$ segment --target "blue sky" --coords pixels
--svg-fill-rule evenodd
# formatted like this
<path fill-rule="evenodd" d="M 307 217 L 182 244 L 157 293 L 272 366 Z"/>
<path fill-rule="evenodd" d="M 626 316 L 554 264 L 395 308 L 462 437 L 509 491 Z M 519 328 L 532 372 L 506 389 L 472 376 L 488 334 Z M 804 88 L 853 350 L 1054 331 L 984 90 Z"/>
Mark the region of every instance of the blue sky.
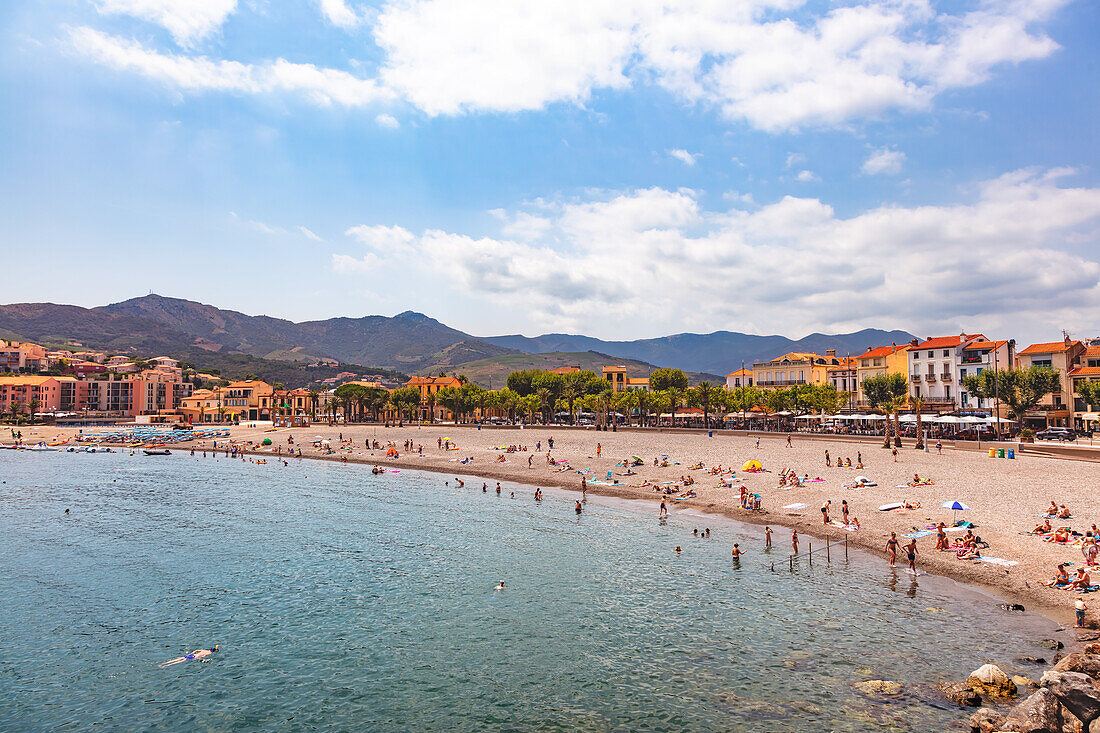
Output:
<path fill-rule="evenodd" d="M 1027 340 L 1100 335 L 1100 143 L 1096 134 L 1100 14 L 1096 3 L 1043 0 L 925 1 L 825 3 L 777 0 L 659 2 L 407 0 L 373 5 L 352 0 L 66 0 L 0 6 L 0 171 L 6 211 L 0 225 L 10 276 L 3 299 L 99 305 L 152 291 L 295 320 L 418 310 L 476 335 L 569 331 L 616 339 L 720 329 L 791 335 L 866 327 L 905 328 L 921 335 L 972 330 Z"/>

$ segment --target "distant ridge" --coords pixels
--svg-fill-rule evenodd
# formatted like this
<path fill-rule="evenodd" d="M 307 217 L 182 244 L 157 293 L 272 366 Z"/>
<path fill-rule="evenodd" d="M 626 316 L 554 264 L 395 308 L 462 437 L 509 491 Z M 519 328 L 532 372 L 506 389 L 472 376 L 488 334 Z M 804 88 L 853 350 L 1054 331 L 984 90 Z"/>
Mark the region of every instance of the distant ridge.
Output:
<path fill-rule="evenodd" d="M 456 372 L 470 364 L 471 378 L 498 379 L 506 368 L 579 362 L 586 368 L 599 368 L 601 359 L 628 361 L 641 375 L 663 365 L 698 373 L 695 378 L 724 374 L 746 365 L 791 351 L 823 351 L 834 347 L 839 355 L 862 353 L 869 346 L 908 342 L 914 337 L 907 332 L 869 329 L 843 334 L 814 334 L 795 340 L 778 335 L 762 336 L 726 331 L 703 334 L 686 333 L 631 341 L 607 341 L 582 335 L 548 334 L 532 338 L 516 335 L 479 338 L 450 327 L 426 315 L 409 310 L 394 316 L 340 317 L 299 323 L 267 316 L 253 316 L 192 301 L 152 294 L 96 308 L 40 303 L 0 305 L 0 333 L 28 340 L 56 344 L 74 342 L 119 353 L 135 352 L 202 359 L 203 353 L 224 358 L 235 354 L 280 361 L 309 361 L 322 358 L 410 373 Z"/>
<path fill-rule="evenodd" d="M 587 336 L 555 333 L 532 337 L 517 335 L 487 337 L 483 340 L 497 345 L 530 353 L 596 351 L 619 357 L 692 371 L 725 374 L 740 368 L 742 360 L 747 368 L 754 362 L 767 360 L 787 352 L 798 351 L 823 353 L 828 349 L 836 349 L 838 355 L 856 355 L 873 346 L 908 342 L 914 338 L 912 334 L 899 330 L 865 329 L 851 333 L 833 334 L 814 333 L 797 340 L 778 335 L 761 336 L 727 331 L 718 331 L 707 334 L 683 333 L 664 337 L 626 341 L 607 341 Z"/>

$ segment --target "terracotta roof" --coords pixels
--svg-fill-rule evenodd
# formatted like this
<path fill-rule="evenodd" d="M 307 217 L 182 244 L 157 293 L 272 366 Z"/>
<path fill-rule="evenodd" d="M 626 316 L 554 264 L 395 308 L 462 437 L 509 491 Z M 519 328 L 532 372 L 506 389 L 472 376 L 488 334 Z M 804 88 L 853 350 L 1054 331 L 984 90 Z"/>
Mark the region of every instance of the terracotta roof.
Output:
<path fill-rule="evenodd" d="M 746 376 L 753 376 L 753 371 L 749 369 L 743 369 L 730 373 L 726 375 L 727 377 Z"/>
<path fill-rule="evenodd" d="M 827 367 L 826 371 L 839 371 L 852 369 L 856 367 L 858 363 L 857 357 L 838 357 L 839 364 L 835 365 L 831 365 Z"/>
<path fill-rule="evenodd" d="M 1069 371 L 1068 375 L 1072 377 L 1075 376 L 1100 376 L 1100 367 L 1089 367 L 1077 367 Z"/>
<path fill-rule="evenodd" d="M 232 382 L 227 388 L 264 388 L 262 387 L 272 388 L 269 384 L 260 380 L 248 380 L 244 381 L 240 381 Z"/>
<path fill-rule="evenodd" d="M 855 357 L 859 359 L 870 358 L 875 358 L 887 356 L 903 351 L 908 351 L 911 346 L 907 345 L 901 345 L 883 346 L 871 348 L 866 352 Z"/>
<path fill-rule="evenodd" d="M 1100 357 L 1100 345 L 1093 345 L 1095 346 L 1090 346 L 1083 352 L 1083 356 L 1090 357 Z"/>
<path fill-rule="evenodd" d="M 1008 343 L 1006 340 L 996 341 L 989 341 L 984 339 L 975 342 L 965 347 L 964 350 L 987 348 L 999 348 Z"/>
<path fill-rule="evenodd" d="M 1058 353 L 1067 351 L 1073 346 L 1081 343 L 1078 341 L 1072 341 L 1068 342 L 1062 341 L 1060 342 L 1039 343 L 1030 345 L 1018 353 L 1022 355 L 1052 353 Z"/>
<path fill-rule="evenodd" d="M 38 386 L 50 380 L 56 379 L 55 377 L 47 376 L 35 376 L 27 375 L 25 376 L 20 376 L 0 377 L 0 385 L 27 386 Z"/>

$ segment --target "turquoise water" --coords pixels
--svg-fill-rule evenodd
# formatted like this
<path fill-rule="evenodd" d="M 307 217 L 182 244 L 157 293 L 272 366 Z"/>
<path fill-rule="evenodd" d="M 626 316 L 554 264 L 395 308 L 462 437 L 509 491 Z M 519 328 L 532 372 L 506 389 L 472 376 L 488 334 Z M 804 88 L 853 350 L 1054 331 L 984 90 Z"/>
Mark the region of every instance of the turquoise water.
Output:
<path fill-rule="evenodd" d="M 501 497 L 470 478 L 462 490 L 439 475 L 406 471 L 377 477 L 354 465 L 311 462 L 258 465 L 226 459 L 0 452 L 0 609 L 5 638 L 0 657 L 0 726 L 1 730 L 303 730 L 699 730 L 776 731 L 949 730 L 967 713 L 938 703 L 923 685 L 964 676 L 981 663 L 1036 652 L 1026 639 L 1050 633 L 1054 625 L 1038 616 L 1002 613 L 994 601 L 945 580 L 894 574 L 878 557 L 785 569 L 788 532 L 777 530 L 774 555 L 763 555 L 759 529 L 719 519 L 677 514 L 660 524 L 648 505 L 592 498 L 578 518 L 571 494 L 551 491 L 536 505 L 529 487 L 506 485 Z M 851 685 L 868 677 L 903 681 L 909 690 L 902 699 L 884 703 L 861 697 Z M 214 643 L 223 649 L 211 659 L 158 670 L 157 663 Z M 737 567 L 728 556 L 734 540 L 751 552 Z M 711 527 L 711 539 L 692 538 L 691 527 Z"/>

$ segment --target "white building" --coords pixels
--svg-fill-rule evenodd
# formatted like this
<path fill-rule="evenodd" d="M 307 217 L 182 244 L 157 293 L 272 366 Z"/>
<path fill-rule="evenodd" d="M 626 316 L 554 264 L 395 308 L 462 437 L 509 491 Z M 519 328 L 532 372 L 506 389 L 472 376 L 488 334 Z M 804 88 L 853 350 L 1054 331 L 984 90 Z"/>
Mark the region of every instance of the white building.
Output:
<path fill-rule="evenodd" d="M 961 379 L 968 375 L 979 374 L 986 369 L 1012 369 L 1015 362 L 1015 342 L 1011 340 L 991 341 L 982 334 L 963 334 L 955 336 L 929 338 L 911 345 L 908 355 L 911 394 L 931 403 L 953 404 L 956 409 L 993 409 L 995 400 L 980 400 L 967 394 Z"/>

